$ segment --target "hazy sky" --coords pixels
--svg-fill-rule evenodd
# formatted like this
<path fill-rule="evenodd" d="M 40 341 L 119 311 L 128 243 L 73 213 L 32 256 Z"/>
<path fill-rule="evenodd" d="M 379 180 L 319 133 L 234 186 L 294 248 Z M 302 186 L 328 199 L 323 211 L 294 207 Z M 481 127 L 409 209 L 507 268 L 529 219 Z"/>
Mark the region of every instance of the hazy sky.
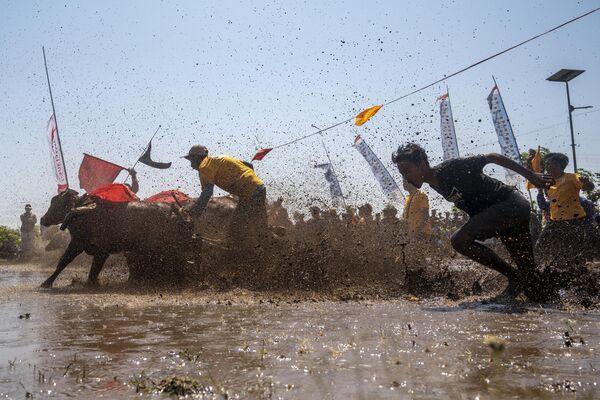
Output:
<path fill-rule="evenodd" d="M 350 117 L 367 107 L 390 100 L 600 5 L 600 1 L 459 1 L 449 2 L 397 1 L 211 2 L 189 1 L 110 1 L 95 2 L 3 0 L 0 18 L 0 122 L 2 129 L 1 171 L 5 171 L 0 199 L 0 223 L 16 227 L 25 202 L 31 202 L 39 217 L 56 191 L 44 129 L 52 112 L 44 70 L 41 45 L 46 47 L 58 121 L 71 186 L 79 190 L 77 171 L 84 151 L 128 167 L 135 161 L 159 123 L 164 127 L 154 142 L 154 159 L 175 163 L 166 172 L 138 166 L 142 198 L 168 188 L 179 188 L 196 197 L 200 192 L 198 177 L 179 156 L 195 143 L 206 144 L 213 154 L 225 153 L 249 160 L 258 147 L 270 147 L 313 131 L 310 125 L 325 126 Z M 496 76 L 521 150 L 541 145 L 570 154 L 565 84 L 548 82 L 544 79 L 561 68 L 586 69 L 585 73 L 571 82 L 572 103 L 577 106 L 592 105 L 596 108 L 575 112 L 579 165 L 600 172 L 598 92 L 600 88 L 600 11 L 562 29 L 427 90 L 384 108 L 362 128 L 348 124 L 329 131 L 324 137 L 349 203 L 371 201 L 378 209 L 386 201 L 360 154 L 351 147 L 355 135 L 360 133 L 399 180 L 398 172 L 391 167 L 390 154 L 402 141 L 417 141 L 425 146 L 435 162 L 441 157 L 438 107 L 434 101 L 449 87 L 460 151 L 462 155 L 499 151 L 486 99 Z M 320 138 L 315 137 L 292 146 L 278 149 L 256 164 L 257 173 L 266 181 L 270 199 L 283 194 L 303 208 L 314 196 L 329 201 L 322 171 L 313 169 L 314 163 L 327 161 Z M 432 197 L 434 207 L 442 205 L 438 197 Z"/>

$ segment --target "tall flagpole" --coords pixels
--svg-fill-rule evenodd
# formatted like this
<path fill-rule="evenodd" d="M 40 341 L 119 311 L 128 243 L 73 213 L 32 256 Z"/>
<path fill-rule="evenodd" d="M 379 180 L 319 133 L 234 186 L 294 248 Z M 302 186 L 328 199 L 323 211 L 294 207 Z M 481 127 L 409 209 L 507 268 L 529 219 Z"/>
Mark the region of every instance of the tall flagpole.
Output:
<path fill-rule="evenodd" d="M 48 85 L 51 102 L 53 113 L 54 122 L 56 129 L 57 137 L 60 148 L 61 156 L 63 167 L 65 171 L 65 179 L 67 186 L 67 190 L 69 187 L 68 175 L 66 171 L 66 164 L 65 164 L 61 141 L 58 127 L 55 109 L 51 87 L 48 70 L 44 46 L 42 46 L 44 62 Z"/>

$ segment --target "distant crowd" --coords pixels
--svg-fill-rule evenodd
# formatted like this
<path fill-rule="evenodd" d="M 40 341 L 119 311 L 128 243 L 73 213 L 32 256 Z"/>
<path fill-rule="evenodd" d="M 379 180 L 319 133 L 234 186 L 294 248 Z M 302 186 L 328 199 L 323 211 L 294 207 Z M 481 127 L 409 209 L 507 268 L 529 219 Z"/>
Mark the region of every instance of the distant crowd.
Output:
<path fill-rule="evenodd" d="M 372 205 L 368 203 L 356 207 L 348 206 L 342 213 L 333 208 L 323 209 L 317 206 L 310 207 L 307 213 L 296 211 L 290 214 L 283 204 L 284 200 L 280 198 L 268 206 L 268 225 L 285 227 L 288 238 L 296 243 L 300 242 L 309 247 L 317 248 L 329 247 L 340 256 L 364 257 L 367 264 L 378 260 L 391 261 L 391 265 L 434 258 L 443 258 L 455 254 L 450 243 L 450 235 L 467 220 L 466 214 L 459 210 L 440 212 L 435 209 L 430 209 L 428 197 L 423 191 L 411 187 L 405 201 L 402 213 L 393 205 L 387 204 L 381 212 L 374 212 Z"/>

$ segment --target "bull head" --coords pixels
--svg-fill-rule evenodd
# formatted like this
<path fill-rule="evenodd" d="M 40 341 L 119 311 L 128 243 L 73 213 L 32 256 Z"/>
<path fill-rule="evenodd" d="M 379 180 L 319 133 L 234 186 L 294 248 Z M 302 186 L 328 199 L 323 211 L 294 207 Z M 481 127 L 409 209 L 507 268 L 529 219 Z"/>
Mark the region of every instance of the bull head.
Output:
<path fill-rule="evenodd" d="M 49 208 L 40 220 L 40 224 L 46 227 L 62 223 L 66 216 L 71 212 L 75 205 L 78 198 L 78 192 L 72 189 L 68 189 L 52 198 Z"/>

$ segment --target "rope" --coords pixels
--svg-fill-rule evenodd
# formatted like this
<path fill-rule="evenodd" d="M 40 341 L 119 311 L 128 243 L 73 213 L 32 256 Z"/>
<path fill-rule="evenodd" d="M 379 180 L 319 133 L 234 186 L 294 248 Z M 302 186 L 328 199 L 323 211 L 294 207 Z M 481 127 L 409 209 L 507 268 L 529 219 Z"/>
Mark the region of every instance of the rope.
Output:
<path fill-rule="evenodd" d="M 571 19 L 561 24 L 521 42 L 510 47 L 485 58 L 472 64 L 435 81 L 401 96 L 392 100 L 383 103 L 383 107 L 396 102 L 415 94 L 462 73 L 499 56 L 515 49 L 561 28 L 600 10 L 600 6 L 586 13 Z M 291 141 L 274 146 L 272 149 L 275 149 L 287 146 L 317 135 L 321 134 L 334 128 L 352 121 L 356 117 L 352 117 L 345 120 L 324 128 L 312 133 L 302 136 Z"/>

